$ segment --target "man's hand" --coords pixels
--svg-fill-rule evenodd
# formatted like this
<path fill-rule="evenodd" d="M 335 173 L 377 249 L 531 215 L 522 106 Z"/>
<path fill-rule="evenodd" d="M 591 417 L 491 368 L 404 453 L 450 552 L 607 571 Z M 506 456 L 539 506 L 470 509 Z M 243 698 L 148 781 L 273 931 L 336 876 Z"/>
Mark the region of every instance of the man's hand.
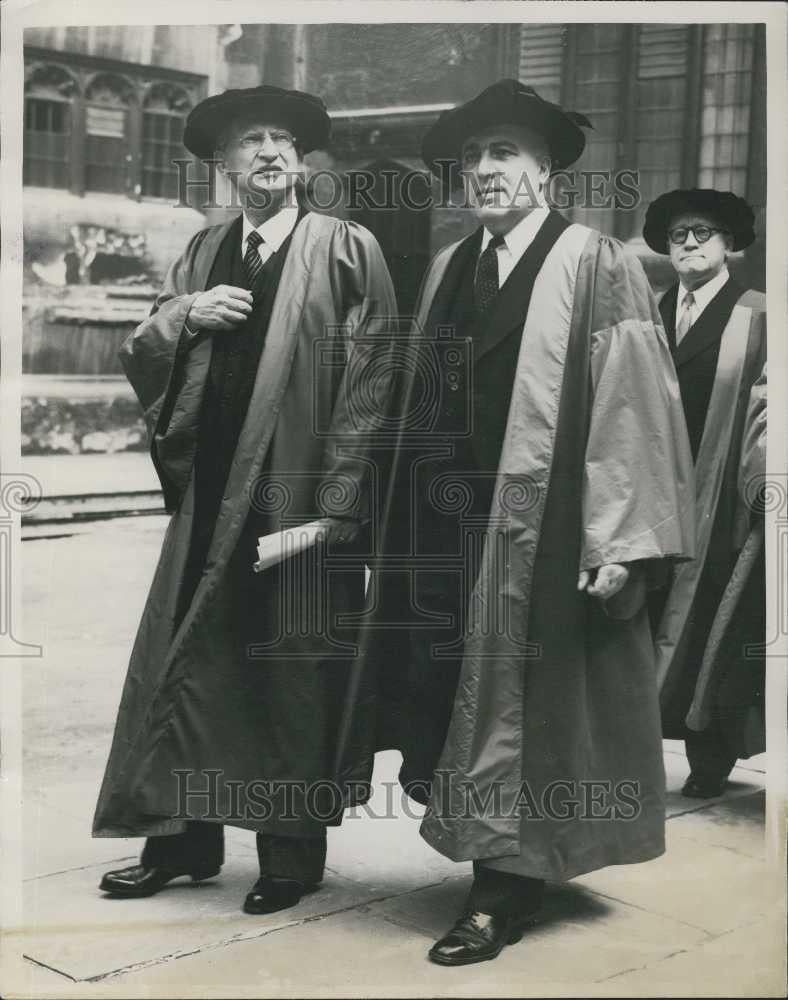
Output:
<path fill-rule="evenodd" d="M 326 533 L 326 540 L 330 545 L 341 544 L 347 544 L 355 540 L 358 534 L 360 526 L 358 521 L 347 518 L 327 518 L 328 523 Z"/>
<path fill-rule="evenodd" d="M 186 317 L 186 325 L 193 330 L 204 329 L 218 331 L 232 330 L 247 319 L 252 311 L 253 298 L 251 292 L 244 288 L 227 285 L 218 285 L 201 293 L 194 301 Z"/>
<path fill-rule="evenodd" d="M 607 564 L 598 568 L 593 583 L 591 583 L 591 572 L 584 570 L 580 572 L 578 580 L 578 590 L 585 590 L 590 596 L 597 597 L 603 600 L 611 597 L 620 591 L 626 583 L 629 577 L 629 570 L 626 566 L 619 564 Z"/>

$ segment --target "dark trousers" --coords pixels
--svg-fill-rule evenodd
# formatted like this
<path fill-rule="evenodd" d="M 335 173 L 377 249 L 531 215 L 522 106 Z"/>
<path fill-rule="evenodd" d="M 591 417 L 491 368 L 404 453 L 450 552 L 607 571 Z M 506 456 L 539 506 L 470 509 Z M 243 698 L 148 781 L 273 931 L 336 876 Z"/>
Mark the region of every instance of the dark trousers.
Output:
<path fill-rule="evenodd" d="M 149 837 L 142 852 L 141 863 L 153 867 L 174 867 L 192 870 L 217 870 L 224 862 L 224 833 L 222 824 L 189 820 L 185 833 Z M 322 880 L 326 855 L 326 836 L 324 828 L 322 836 L 306 838 L 257 833 L 257 849 L 261 875 L 295 879 L 307 885 L 316 884 Z"/>
<path fill-rule="evenodd" d="M 544 880 L 512 874 L 485 867 L 483 862 L 474 861 L 474 878 L 467 902 L 468 908 L 495 915 L 516 917 L 529 915 L 539 910 L 542 904 Z"/>
<path fill-rule="evenodd" d="M 687 731 L 685 738 L 685 747 L 692 775 L 699 779 L 714 782 L 726 779 L 735 765 L 738 758 L 730 749 L 722 733 L 714 725 L 701 732 Z"/>

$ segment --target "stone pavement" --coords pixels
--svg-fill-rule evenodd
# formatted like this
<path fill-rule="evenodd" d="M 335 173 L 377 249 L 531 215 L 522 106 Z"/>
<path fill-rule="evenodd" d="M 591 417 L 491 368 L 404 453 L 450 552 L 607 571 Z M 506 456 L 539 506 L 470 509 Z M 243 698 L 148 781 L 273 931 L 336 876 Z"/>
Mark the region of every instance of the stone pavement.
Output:
<path fill-rule="evenodd" d="M 291 910 L 257 918 L 240 913 L 240 902 L 257 874 L 253 834 L 228 830 L 228 860 L 219 878 L 199 886 L 177 882 L 149 900 L 109 900 L 96 887 L 102 872 L 138 855 L 139 840 L 90 840 L 89 828 L 131 642 L 161 540 L 164 518 L 151 517 L 99 526 L 89 534 L 23 545 L 25 597 L 24 640 L 43 644 L 43 658 L 26 662 L 24 685 L 25 773 L 23 918 L 19 929 L 6 934 L 2 997 L 83 997 L 708 996 L 784 996 L 784 876 L 766 863 L 763 839 L 763 760 L 755 757 L 738 768 L 723 798 L 706 802 L 682 799 L 678 792 L 688 769 L 679 744 L 665 743 L 669 791 L 668 853 L 648 864 L 609 868 L 549 889 L 543 919 L 518 945 L 507 947 L 496 961 L 462 969 L 443 969 L 425 959 L 432 941 L 452 923 L 469 885 L 470 865 L 452 863 L 432 852 L 417 834 L 419 808 L 403 802 L 394 787 L 399 755 L 379 754 L 372 801 L 329 832 L 329 869 L 322 889 Z M 8 955 L 28 956 L 12 968 Z"/>

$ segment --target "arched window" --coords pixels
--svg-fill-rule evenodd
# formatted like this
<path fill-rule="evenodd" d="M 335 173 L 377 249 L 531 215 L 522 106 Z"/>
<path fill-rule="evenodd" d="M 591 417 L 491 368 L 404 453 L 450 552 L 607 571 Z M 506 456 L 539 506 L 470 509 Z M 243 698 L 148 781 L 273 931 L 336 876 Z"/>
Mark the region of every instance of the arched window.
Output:
<path fill-rule="evenodd" d="M 60 188 L 68 188 L 70 183 L 69 168 L 71 151 L 72 115 L 72 101 L 77 89 L 76 81 L 68 72 L 56 65 L 39 65 L 32 69 L 25 86 L 25 112 L 23 174 L 23 184 Z"/>
<path fill-rule="evenodd" d="M 93 78 L 86 90 L 85 119 L 85 190 L 117 193 L 126 191 L 128 172 L 128 109 L 134 98 L 133 86 L 124 77 L 109 73 L 100 73 Z"/>
<path fill-rule="evenodd" d="M 172 161 L 187 156 L 182 141 L 185 119 L 191 107 L 190 97 L 184 89 L 169 83 L 156 83 L 150 89 L 144 102 L 142 132 L 142 195 L 151 197 L 178 198 L 177 171 Z"/>

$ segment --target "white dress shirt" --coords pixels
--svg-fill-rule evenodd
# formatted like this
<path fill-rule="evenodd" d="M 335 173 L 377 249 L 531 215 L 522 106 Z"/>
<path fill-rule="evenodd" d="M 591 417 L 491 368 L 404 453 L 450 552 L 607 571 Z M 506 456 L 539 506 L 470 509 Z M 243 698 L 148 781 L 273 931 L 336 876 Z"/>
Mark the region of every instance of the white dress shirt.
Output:
<path fill-rule="evenodd" d="M 246 253 L 248 236 L 256 228 L 263 240 L 257 249 L 263 263 L 280 248 L 295 226 L 298 214 L 298 206 L 287 206 L 266 220 L 258 227 L 254 227 L 244 213 L 243 220 L 241 254 L 243 259 Z"/>
<path fill-rule="evenodd" d="M 504 243 L 497 248 L 499 281 L 499 288 L 502 286 L 535 238 L 550 211 L 547 207 L 538 207 L 533 209 L 504 236 Z M 484 227 L 480 255 L 483 253 L 492 238 L 492 234 Z"/>
<path fill-rule="evenodd" d="M 690 327 L 695 324 L 702 313 L 711 301 L 728 281 L 730 275 L 726 266 L 718 274 L 703 285 L 693 290 L 687 289 L 680 284 L 677 299 L 675 322 L 675 328 L 678 332 L 679 321 L 684 308 L 684 300 L 687 294 L 691 291 L 694 298 L 690 313 Z M 677 333 L 677 347 L 680 339 Z"/>

